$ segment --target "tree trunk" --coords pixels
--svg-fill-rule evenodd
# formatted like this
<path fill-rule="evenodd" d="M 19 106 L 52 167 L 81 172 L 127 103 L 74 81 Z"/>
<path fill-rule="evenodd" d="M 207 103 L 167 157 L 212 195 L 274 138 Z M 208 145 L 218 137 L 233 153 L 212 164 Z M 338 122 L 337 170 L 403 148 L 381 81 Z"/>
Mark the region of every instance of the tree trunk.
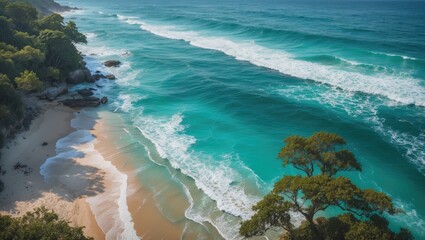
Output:
<path fill-rule="evenodd" d="M 318 227 L 314 222 L 313 218 L 307 218 L 305 219 L 309 222 L 309 226 L 314 235 L 315 236 L 313 236 L 315 240 L 324 240 L 324 238 L 321 232 Z"/>

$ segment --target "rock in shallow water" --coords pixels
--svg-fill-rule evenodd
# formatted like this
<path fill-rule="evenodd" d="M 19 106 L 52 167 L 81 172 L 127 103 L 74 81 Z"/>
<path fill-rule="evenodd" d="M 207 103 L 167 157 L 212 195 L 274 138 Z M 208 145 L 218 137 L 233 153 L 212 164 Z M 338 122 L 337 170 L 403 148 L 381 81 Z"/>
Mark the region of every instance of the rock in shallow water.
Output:
<path fill-rule="evenodd" d="M 82 90 L 77 90 L 77 93 L 84 97 L 92 96 L 94 94 L 92 90 L 90 89 L 80 89 Z"/>
<path fill-rule="evenodd" d="M 108 102 L 108 98 L 105 96 L 101 98 L 100 101 L 102 104 L 106 104 Z"/>
<path fill-rule="evenodd" d="M 116 79 L 115 75 L 111 74 L 107 74 L 109 75 L 106 75 L 106 78 L 110 80 L 115 80 Z"/>
<path fill-rule="evenodd" d="M 118 60 L 107 60 L 109 61 L 105 61 L 103 64 L 107 67 L 117 67 L 122 63 Z"/>

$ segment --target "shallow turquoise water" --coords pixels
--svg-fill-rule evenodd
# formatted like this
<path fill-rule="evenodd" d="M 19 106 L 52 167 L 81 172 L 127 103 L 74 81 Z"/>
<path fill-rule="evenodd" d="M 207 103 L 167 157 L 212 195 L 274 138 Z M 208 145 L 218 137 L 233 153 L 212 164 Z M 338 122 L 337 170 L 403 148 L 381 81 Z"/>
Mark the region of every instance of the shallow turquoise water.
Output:
<path fill-rule="evenodd" d="M 193 205 L 186 217 L 196 222 L 208 221 L 217 227 L 224 237 L 231 237 L 240 218 L 246 218 L 252 214 L 250 208 L 273 184 L 283 174 L 296 174 L 292 169 L 283 169 L 276 157 L 285 137 L 295 134 L 308 136 L 317 131 L 335 132 L 344 137 L 364 168 L 363 173 L 346 173 L 352 180 L 362 187 L 375 188 L 392 196 L 397 206 L 405 210 L 406 214 L 390 217 L 392 227 L 408 226 L 419 240 L 425 237 L 425 2 L 296 2 L 268 1 L 260 3 L 252 1 L 216 1 L 212 3 L 188 1 L 159 2 L 121 1 L 81 1 L 61 2 L 83 9 L 68 15 L 88 37 L 89 44 L 79 49 L 89 55 L 89 68 L 105 70 L 97 62 L 115 57 L 125 63 L 119 68 L 111 71 L 118 76 L 117 84 L 103 90 L 114 100 L 110 110 L 126 119 L 129 128 L 138 129 L 141 134 L 139 144 L 150 153 L 151 160 L 171 169 L 175 169 L 188 179 L 176 178 L 171 174 L 163 176 L 172 179 Z M 167 202 L 159 200 L 160 208 L 167 208 Z"/>

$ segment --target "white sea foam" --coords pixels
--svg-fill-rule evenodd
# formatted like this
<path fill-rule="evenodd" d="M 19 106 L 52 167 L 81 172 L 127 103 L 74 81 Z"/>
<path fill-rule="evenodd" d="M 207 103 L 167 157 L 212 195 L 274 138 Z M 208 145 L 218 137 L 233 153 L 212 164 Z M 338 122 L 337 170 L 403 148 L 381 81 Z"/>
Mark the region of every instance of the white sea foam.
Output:
<path fill-rule="evenodd" d="M 77 166 L 74 160 L 83 159 L 90 159 L 86 164 L 91 167 L 101 170 L 107 173 L 104 177 L 111 184 L 110 188 L 102 190 L 96 190 L 95 186 L 86 186 L 90 181 L 82 184 L 87 188 L 90 193 L 87 200 L 99 226 L 105 234 L 106 239 L 139 239 L 134 229 L 134 224 L 127 205 L 127 175 L 120 172 L 110 161 L 106 161 L 100 153 L 95 149 L 96 139 L 87 129 L 93 124 L 94 119 L 83 112 L 71 121 L 71 126 L 78 130 L 57 141 L 56 146 L 56 155 L 48 159 L 40 168 L 40 172 L 44 177 L 45 181 L 50 182 L 61 181 L 62 174 L 57 169 L 69 169 L 62 166 Z M 67 181 L 63 187 L 73 189 L 76 191 L 85 191 L 85 189 L 76 189 L 82 185 Z M 95 180 L 97 184 L 101 184 L 103 180 Z M 94 191 L 99 191 L 96 195 L 90 196 Z M 80 177 L 76 177 L 75 181 L 82 181 Z M 93 121 L 87 121 L 89 118 Z"/>
<path fill-rule="evenodd" d="M 404 59 L 405 60 L 417 60 L 417 58 L 401 55 L 393 54 L 389 53 L 375 52 L 372 51 L 371 53 L 378 55 L 383 55 L 391 57 L 395 57 Z"/>
<path fill-rule="evenodd" d="M 404 203 L 399 199 L 395 199 L 394 202 L 395 207 L 402 209 L 406 212 L 403 214 L 389 215 L 388 218 L 390 218 L 397 222 L 400 222 L 411 229 L 414 229 L 422 235 L 425 235 L 425 220 L 419 215 L 411 204 Z"/>
<path fill-rule="evenodd" d="M 128 52 L 126 49 L 115 49 L 104 46 L 96 46 L 88 45 L 78 44 L 77 47 L 79 51 L 87 55 L 91 55 L 103 57 L 114 56 L 124 56 L 129 53 Z"/>
<path fill-rule="evenodd" d="M 348 94 L 337 89 L 321 89 L 304 86 L 288 86 L 285 88 L 271 90 L 283 96 L 289 96 L 300 101 L 318 102 L 323 106 L 331 107 L 335 111 L 344 111 L 349 115 L 358 119 L 360 119 L 372 127 L 375 132 L 379 133 L 404 152 L 404 156 L 411 162 L 416 165 L 419 171 L 423 174 L 425 174 L 425 133 L 423 133 L 416 135 L 395 130 L 387 124 L 385 118 L 379 117 L 378 110 L 383 105 L 387 106 L 391 104 L 383 99 L 360 96 L 354 94 Z"/>
<path fill-rule="evenodd" d="M 134 120 L 139 129 L 155 146 L 161 157 L 168 159 L 173 168 L 178 169 L 184 174 L 192 178 L 195 182 L 196 186 L 217 203 L 217 207 L 221 210 L 246 219 L 250 217 L 253 213 L 251 207 L 259 200 L 258 196 L 251 195 L 245 191 L 244 187 L 237 184 L 233 184 L 235 179 L 241 181 L 243 177 L 231 167 L 226 160 L 215 161 L 205 154 L 197 153 L 189 148 L 197 141 L 194 137 L 184 134 L 184 127 L 181 123 L 183 118 L 181 114 L 174 114 L 171 119 L 161 118 L 154 118 L 150 116 L 140 116 Z"/>
<path fill-rule="evenodd" d="M 198 32 L 183 30 L 179 30 L 175 26 L 151 25 L 139 20 L 138 18 L 119 15 L 118 19 L 127 23 L 140 25 L 141 29 L 162 37 L 187 41 L 193 46 L 220 51 L 239 60 L 247 61 L 256 65 L 276 70 L 284 74 L 304 79 L 308 79 L 338 87 L 346 91 L 359 92 L 384 96 L 394 101 L 404 104 L 413 104 L 421 106 L 425 106 L 425 87 L 421 85 L 419 79 L 396 75 L 365 75 L 361 73 L 344 71 L 334 67 L 295 59 L 292 55 L 283 51 L 264 47 L 252 42 L 238 42 L 222 37 L 201 36 Z"/>
<path fill-rule="evenodd" d="M 222 237 L 226 239 L 242 239 L 238 232 L 238 229 L 234 227 L 234 226 L 239 224 L 239 220 L 230 215 L 220 214 L 214 213 L 215 210 L 210 206 L 206 206 L 206 204 L 202 204 L 196 208 L 194 204 L 194 200 L 190 192 L 189 188 L 182 183 L 185 193 L 189 200 L 190 204 L 189 208 L 185 212 L 185 217 L 189 219 L 202 225 L 206 222 L 208 222 L 215 227 Z"/>
<path fill-rule="evenodd" d="M 86 32 L 88 33 L 84 33 L 84 34 L 89 41 L 92 40 L 98 36 L 96 34 L 91 32 Z"/>
<path fill-rule="evenodd" d="M 117 77 L 116 83 L 117 83 L 123 86 L 131 86 L 136 87 L 140 85 L 140 81 L 134 81 L 138 78 L 142 71 L 141 69 L 134 69 L 129 61 L 123 61 L 119 68 L 110 68 L 106 69 L 113 74 Z"/>
<path fill-rule="evenodd" d="M 146 96 L 135 95 L 125 94 L 120 94 L 118 98 L 119 101 L 114 102 L 118 104 L 118 106 L 116 106 L 122 110 L 122 111 L 127 112 L 128 112 L 133 109 L 133 103 L 147 98 Z M 143 111 L 143 109 L 139 109 L 142 111 Z"/>
<path fill-rule="evenodd" d="M 87 13 L 88 12 L 84 9 L 73 9 L 73 10 L 62 12 L 59 14 L 64 17 L 68 17 L 78 15 L 82 15 Z"/>

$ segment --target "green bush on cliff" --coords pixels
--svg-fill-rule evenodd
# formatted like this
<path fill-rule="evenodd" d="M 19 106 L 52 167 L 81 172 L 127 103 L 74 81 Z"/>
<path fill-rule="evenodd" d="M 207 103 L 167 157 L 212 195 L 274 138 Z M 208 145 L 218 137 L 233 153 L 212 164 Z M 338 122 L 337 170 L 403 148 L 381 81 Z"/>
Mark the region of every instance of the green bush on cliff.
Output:
<path fill-rule="evenodd" d="M 57 82 L 63 80 L 72 71 L 82 67 L 84 63 L 80 54 L 74 44 L 87 42 L 86 38 L 83 34 L 79 32 L 75 23 L 71 21 L 65 23 L 63 17 L 57 14 L 53 14 L 48 16 L 41 16 L 34 7 L 27 3 L 19 1 L 0 0 L 0 131 L 6 129 L 13 127 L 22 120 L 24 107 L 20 96 L 19 91 L 27 92 L 41 90 L 44 85 L 48 86 L 51 82 Z M 29 1 L 39 4 L 43 3 L 55 4 L 51 0 Z"/>
<path fill-rule="evenodd" d="M 0 215 L 0 240 L 14 239 L 19 240 L 43 239 L 48 240 L 66 239 L 81 240 L 87 240 L 92 238 L 84 236 L 82 229 L 82 227 L 70 227 L 69 222 L 59 219 L 57 214 L 52 211 L 50 211 L 43 207 L 35 209 L 35 212 L 28 212 L 22 217 L 16 218 Z"/>
<path fill-rule="evenodd" d="M 18 89 L 20 90 L 27 91 L 27 92 L 41 89 L 42 85 L 43 87 L 43 82 L 41 82 L 35 73 L 31 71 L 25 70 L 21 75 L 20 77 L 16 77 L 15 80 Z"/>
<path fill-rule="evenodd" d="M 12 2 L 1 0 L 0 9 L 0 73 L 6 74 L 12 80 L 26 70 L 34 71 L 41 81 L 50 81 L 50 78 L 43 78 L 46 72 L 51 72 L 51 67 L 59 71 L 59 78 L 64 79 L 69 72 L 82 67 L 83 63 L 81 55 L 73 44 L 87 42 L 86 38 L 83 34 L 79 32 L 75 23 L 71 21 L 65 23 L 63 17 L 58 14 L 53 14 L 39 18 L 38 19 L 36 10 L 31 5 L 20 2 Z"/>

